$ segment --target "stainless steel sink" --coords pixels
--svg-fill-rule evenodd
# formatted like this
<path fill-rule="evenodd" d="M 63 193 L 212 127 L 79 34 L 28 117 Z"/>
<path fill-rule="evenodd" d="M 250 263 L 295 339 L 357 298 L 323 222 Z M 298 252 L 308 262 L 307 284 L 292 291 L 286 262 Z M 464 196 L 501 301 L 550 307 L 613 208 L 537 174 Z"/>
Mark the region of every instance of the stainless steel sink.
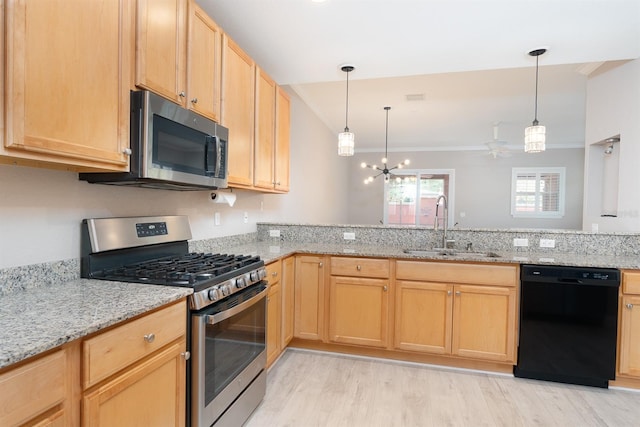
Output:
<path fill-rule="evenodd" d="M 404 249 L 403 252 L 412 255 L 423 256 L 427 257 L 431 256 L 454 257 L 475 257 L 480 258 L 484 257 L 493 258 L 497 258 L 501 256 L 494 252 L 489 251 L 485 252 L 480 252 L 460 251 L 448 249 Z"/>

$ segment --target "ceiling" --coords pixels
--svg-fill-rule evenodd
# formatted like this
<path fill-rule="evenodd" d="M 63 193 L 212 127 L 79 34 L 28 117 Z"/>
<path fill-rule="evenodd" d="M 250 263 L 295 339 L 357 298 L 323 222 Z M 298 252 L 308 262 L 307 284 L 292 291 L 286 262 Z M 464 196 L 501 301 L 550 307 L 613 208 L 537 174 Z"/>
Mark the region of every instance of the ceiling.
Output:
<path fill-rule="evenodd" d="M 584 147 L 586 83 L 588 77 L 613 64 L 640 57 L 640 0 L 330 0 L 320 3 L 309 0 L 197 0 L 213 18 L 279 85 L 289 85 L 336 135 L 345 128 L 346 74 L 339 68 L 344 64 L 354 64 L 355 70 L 349 74 L 349 107 L 348 124 L 356 139 L 356 152 L 383 151 L 385 142 L 385 106 L 390 106 L 388 136 L 389 151 L 488 149 L 485 143 L 494 139 L 494 124 L 498 123 L 498 139 L 507 142 L 510 148 L 521 150 L 524 130 L 534 118 L 535 59 L 526 52 L 544 46 L 549 50 L 539 58 L 538 120 L 547 127 L 547 148 Z M 420 100 L 408 100 L 407 95 L 424 97 Z"/>

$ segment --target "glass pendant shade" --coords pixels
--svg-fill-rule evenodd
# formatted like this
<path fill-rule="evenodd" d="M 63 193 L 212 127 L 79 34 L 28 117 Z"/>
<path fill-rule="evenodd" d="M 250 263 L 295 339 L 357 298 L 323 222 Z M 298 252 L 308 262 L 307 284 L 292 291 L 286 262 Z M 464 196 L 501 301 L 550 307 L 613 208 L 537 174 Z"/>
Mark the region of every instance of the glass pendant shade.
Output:
<path fill-rule="evenodd" d="M 338 134 L 338 156 L 354 156 L 354 133 L 348 131 L 346 128 L 345 131 Z"/>
<path fill-rule="evenodd" d="M 536 153 L 545 151 L 546 131 L 545 126 L 536 124 L 525 128 L 525 144 L 524 151 L 527 153 Z"/>

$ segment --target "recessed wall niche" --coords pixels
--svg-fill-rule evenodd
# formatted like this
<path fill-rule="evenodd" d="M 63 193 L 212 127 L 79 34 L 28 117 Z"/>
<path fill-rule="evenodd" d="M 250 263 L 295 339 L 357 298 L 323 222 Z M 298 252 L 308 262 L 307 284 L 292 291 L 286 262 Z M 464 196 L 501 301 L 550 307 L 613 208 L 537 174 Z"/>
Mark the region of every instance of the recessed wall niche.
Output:
<path fill-rule="evenodd" d="M 589 197 L 590 202 L 588 208 L 590 212 L 593 216 L 599 216 L 605 218 L 614 218 L 618 216 L 619 171 L 620 155 L 620 135 L 616 135 L 590 145 L 589 150 Z"/>

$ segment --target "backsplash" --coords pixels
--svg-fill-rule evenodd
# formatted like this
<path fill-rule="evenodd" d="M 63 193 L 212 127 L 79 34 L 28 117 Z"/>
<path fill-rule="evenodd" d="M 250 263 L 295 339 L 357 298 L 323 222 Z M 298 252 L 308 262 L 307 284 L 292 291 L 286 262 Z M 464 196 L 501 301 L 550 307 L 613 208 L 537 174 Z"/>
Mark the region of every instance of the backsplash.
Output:
<path fill-rule="evenodd" d="M 640 233 L 591 233 L 569 230 L 531 230 L 449 229 L 447 233 L 447 239 L 453 239 L 455 249 L 466 250 L 468 243 L 476 251 L 564 253 L 621 256 L 640 255 Z M 442 231 L 435 231 L 430 228 L 390 226 L 293 224 L 289 223 L 257 223 L 258 241 L 304 242 L 364 245 L 383 245 L 401 248 L 430 248 L 442 246 Z M 540 239 L 553 240 L 555 248 L 540 248 Z M 527 239 L 528 247 L 514 247 L 514 239 Z M 281 237 L 270 237 L 269 230 L 279 230 Z M 354 233 L 355 240 L 344 240 L 344 233 Z"/>

